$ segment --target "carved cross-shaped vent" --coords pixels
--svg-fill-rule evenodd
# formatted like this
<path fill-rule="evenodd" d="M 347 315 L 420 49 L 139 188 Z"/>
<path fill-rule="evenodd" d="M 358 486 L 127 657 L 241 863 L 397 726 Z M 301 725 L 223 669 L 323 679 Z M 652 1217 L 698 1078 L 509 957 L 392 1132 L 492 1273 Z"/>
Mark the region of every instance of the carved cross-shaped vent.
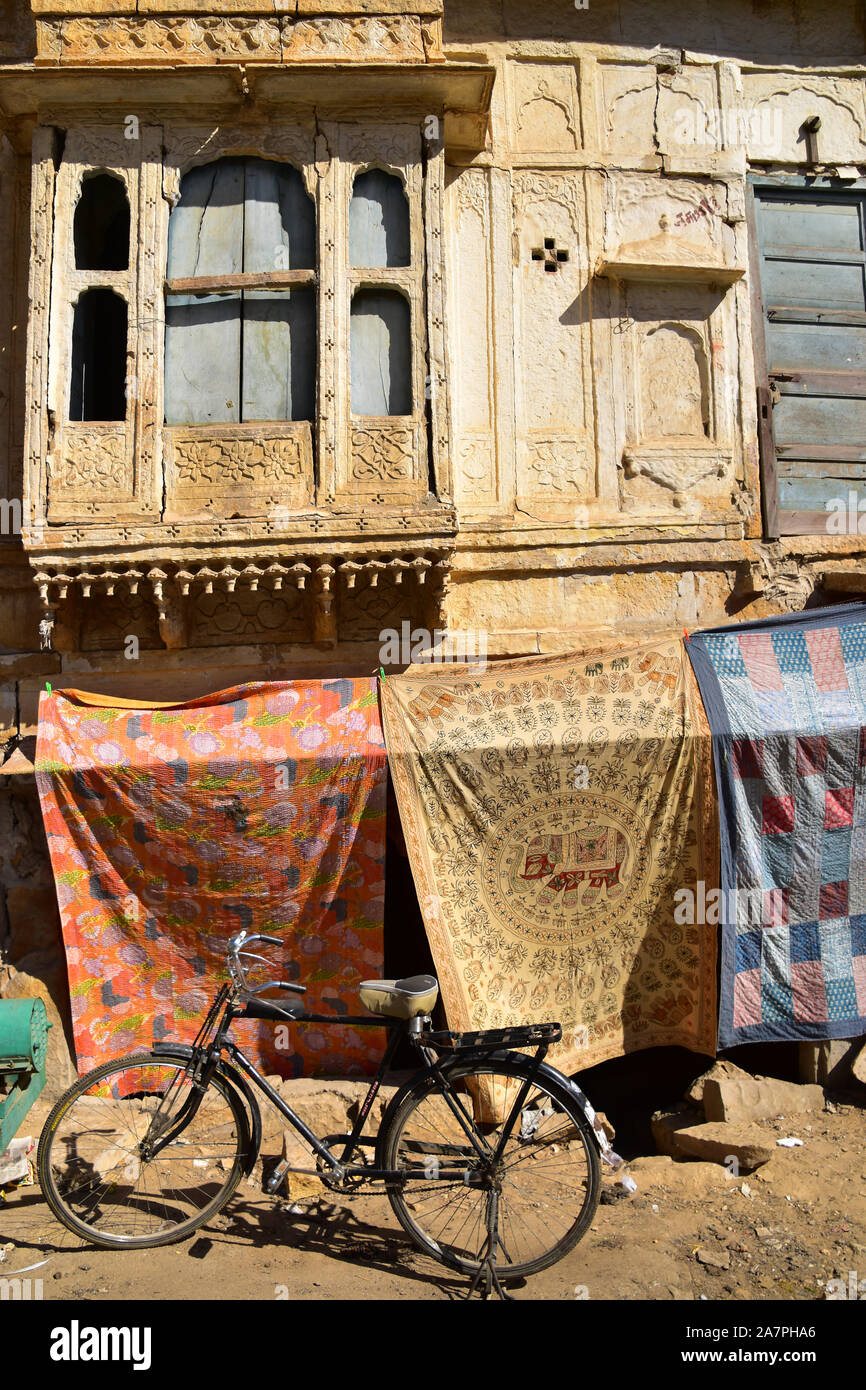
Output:
<path fill-rule="evenodd" d="M 543 262 L 545 272 L 556 272 L 561 264 L 569 261 L 569 250 L 557 249 L 553 237 L 544 238 L 543 247 L 531 248 L 531 260 Z"/>

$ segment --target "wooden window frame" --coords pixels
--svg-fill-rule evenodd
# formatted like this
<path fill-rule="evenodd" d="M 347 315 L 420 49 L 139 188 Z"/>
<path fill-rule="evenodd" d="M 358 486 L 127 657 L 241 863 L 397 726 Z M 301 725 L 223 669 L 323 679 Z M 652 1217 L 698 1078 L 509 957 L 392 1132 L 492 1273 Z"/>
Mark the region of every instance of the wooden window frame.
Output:
<path fill-rule="evenodd" d="M 795 194 L 830 195 L 861 194 L 866 206 L 866 178 L 842 181 L 825 176 L 784 173 L 772 174 L 750 169 L 746 181 L 746 219 L 748 232 L 750 291 L 753 355 L 756 385 L 762 516 L 765 540 L 780 540 L 777 452 L 773 420 L 773 404 L 769 375 L 766 330 L 766 317 L 761 276 L 761 260 L 758 230 L 757 195 L 765 191 Z"/>

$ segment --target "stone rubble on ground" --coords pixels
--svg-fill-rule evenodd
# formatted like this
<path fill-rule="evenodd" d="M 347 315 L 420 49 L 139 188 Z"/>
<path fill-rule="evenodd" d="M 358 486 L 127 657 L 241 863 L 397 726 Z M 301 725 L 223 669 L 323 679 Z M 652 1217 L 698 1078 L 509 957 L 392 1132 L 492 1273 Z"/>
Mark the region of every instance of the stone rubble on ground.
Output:
<path fill-rule="evenodd" d="M 773 1078 L 741 1074 L 717 1079 L 708 1079 L 703 1091 L 703 1108 L 707 1121 L 715 1122 L 750 1123 L 783 1115 L 823 1111 L 824 1093 L 820 1085 L 790 1083 Z"/>
<path fill-rule="evenodd" d="M 773 1154 L 773 1137 L 757 1126 L 705 1123 L 677 1129 L 673 1133 L 674 1157 L 697 1158 L 731 1167 L 735 1173 L 752 1171 L 770 1160 Z M 736 1167 L 730 1162 L 735 1159 Z"/>
<path fill-rule="evenodd" d="M 791 1115 L 835 1111 L 825 1099 L 822 1087 L 814 1084 L 798 1084 L 767 1077 L 753 1076 L 726 1060 L 719 1060 L 691 1084 L 682 1103 L 651 1116 L 651 1129 L 658 1153 L 674 1160 L 695 1159 L 718 1163 L 738 1173 L 752 1171 L 769 1162 L 776 1147 L 800 1147 L 802 1140 L 780 1140 L 771 1131 L 753 1123 Z"/>

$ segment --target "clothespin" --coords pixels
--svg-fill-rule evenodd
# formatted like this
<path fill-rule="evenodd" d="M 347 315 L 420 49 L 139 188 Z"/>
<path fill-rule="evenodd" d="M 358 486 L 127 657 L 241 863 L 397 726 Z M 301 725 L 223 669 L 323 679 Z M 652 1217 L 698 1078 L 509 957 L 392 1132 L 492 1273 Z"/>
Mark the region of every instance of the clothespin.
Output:
<path fill-rule="evenodd" d="M 686 629 L 684 627 L 683 632 L 684 636 L 684 640 L 687 642 L 690 640 L 689 635 Z"/>
<path fill-rule="evenodd" d="M 382 682 L 384 682 L 386 678 L 384 668 L 381 664 L 379 667 L 379 677 Z"/>
<path fill-rule="evenodd" d="M 49 696 L 53 695 L 52 694 L 52 687 L 51 683 L 46 681 L 46 691 Z"/>

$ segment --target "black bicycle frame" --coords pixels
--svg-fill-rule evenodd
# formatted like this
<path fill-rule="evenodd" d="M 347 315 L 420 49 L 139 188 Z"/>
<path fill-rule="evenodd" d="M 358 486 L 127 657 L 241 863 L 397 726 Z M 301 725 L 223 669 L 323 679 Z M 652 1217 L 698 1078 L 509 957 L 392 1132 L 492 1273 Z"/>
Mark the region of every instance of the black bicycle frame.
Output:
<path fill-rule="evenodd" d="M 364 1027 L 385 1027 L 389 1035 L 387 1047 L 369 1087 L 352 1130 L 347 1137 L 339 1158 L 304 1122 L 226 1034 L 234 1019 L 245 1017 L 245 1011 L 229 1001 L 214 1039 L 213 1052 L 227 1054 L 232 1064 L 246 1075 L 320 1157 L 338 1175 L 361 1175 L 367 1180 L 405 1180 L 409 1174 L 404 1170 L 379 1169 L 365 1164 L 351 1164 L 348 1159 L 358 1144 L 375 1098 L 387 1073 L 401 1038 L 409 1034 L 408 1021 L 360 1016 L 321 1015 L 294 1008 L 285 1015 L 287 1023 L 315 1023 L 325 1025 L 348 1025 Z M 428 1068 L 445 1083 L 445 1096 L 479 1158 L 486 1160 L 493 1154 L 488 1145 L 480 1146 L 462 1110 L 453 1097 L 433 1053 L 420 1047 Z M 440 1164 L 437 1170 L 440 1178 L 466 1177 L 465 1163 L 459 1167 Z"/>
<path fill-rule="evenodd" d="M 334 1026 L 385 1027 L 389 1034 L 388 1044 L 339 1158 L 302 1120 L 227 1034 L 234 1019 L 249 1017 L 246 1006 L 239 1008 L 228 986 L 222 986 L 194 1043 L 186 1048 L 170 1043 L 156 1044 L 154 1051 L 189 1053 L 194 1094 L 186 1102 L 168 1133 L 158 1136 L 151 1150 L 154 1154 L 172 1140 L 195 1115 L 211 1078 L 226 1053 L 230 1063 L 228 1075 L 243 1093 L 249 1089 L 238 1072 L 245 1074 L 338 1177 L 358 1176 L 368 1180 L 407 1180 L 412 1171 L 383 1169 L 347 1161 L 359 1143 L 367 1118 L 402 1037 L 409 1035 L 409 1021 L 355 1016 L 324 1015 L 307 1012 L 296 1005 L 284 1010 L 285 1023 L 314 1023 Z M 535 1066 L 523 1083 L 494 1151 L 472 1124 L 456 1099 L 447 1076 L 448 1065 L 443 1066 L 434 1052 L 419 1039 L 413 1040 L 427 1063 L 427 1072 L 443 1084 L 443 1096 L 479 1159 L 485 1166 L 497 1162 L 548 1048 L 540 1045 L 534 1056 Z M 460 1178 L 469 1183 L 470 1172 L 464 1165 L 437 1164 L 437 1178 Z M 271 1001 L 255 1001 L 263 1011 L 259 1016 L 278 1023 L 280 1006 Z M 496 1048 L 471 1047 L 454 1055 L 485 1055 Z M 224 1008 L 211 1044 L 204 1042 L 223 1003 Z"/>
<path fill-rule="evenodd" d="M 371 1083 L 352 1130 L 345 1143 L 341 1157 L 337 1158 L 323 1141 L 312 1131 L 241 1051 L 234 1041 L 223 1036 L 222 1047 L 234 1065 L 243 1071 L 317 1154 L 336 1172 L 360 1171 L 370 1178 L 396 1177 L 396 1173 L 372 1169 L 364 1165 L 348 1165 L 348 1157 L 357 1145 L 372 1106 L 404 1031 L 400 1026 L 390 1026 L 388 1043 L 377 1072 Z M 321 1016 L 310 1013 L 292 1021 L 375 1026 L 382 1026 L 368 1018 Z"/>

